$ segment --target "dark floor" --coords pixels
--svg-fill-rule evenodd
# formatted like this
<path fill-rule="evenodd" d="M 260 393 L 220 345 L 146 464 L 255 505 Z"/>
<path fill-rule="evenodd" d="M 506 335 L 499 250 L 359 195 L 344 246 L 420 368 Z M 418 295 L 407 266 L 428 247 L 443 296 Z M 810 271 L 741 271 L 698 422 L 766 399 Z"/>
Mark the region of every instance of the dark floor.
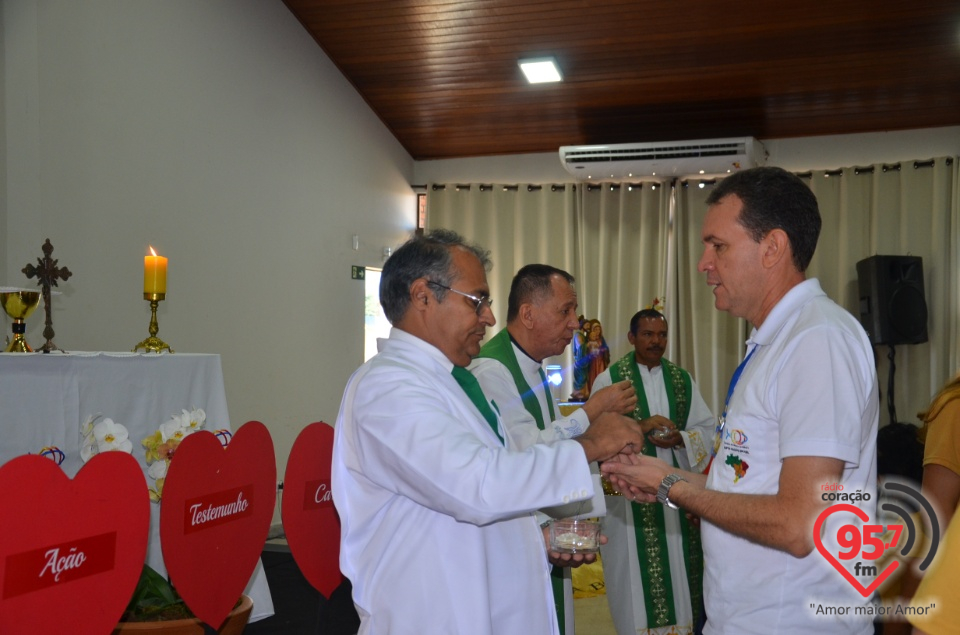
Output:
<path fill-rule="evenodd" d="M 244 635 L 264 635 L 273 634 L 296 635 L 355 635 L 359 627 L 359 621 L 350 597 L 349 583 L 345 582 L 326 599 L 310 585 L 301 573 L 287 548 L 267 546 L 261 556 L 274 605 L 275 614 L 271 617 L 248 624 L 244 631 Z"/>

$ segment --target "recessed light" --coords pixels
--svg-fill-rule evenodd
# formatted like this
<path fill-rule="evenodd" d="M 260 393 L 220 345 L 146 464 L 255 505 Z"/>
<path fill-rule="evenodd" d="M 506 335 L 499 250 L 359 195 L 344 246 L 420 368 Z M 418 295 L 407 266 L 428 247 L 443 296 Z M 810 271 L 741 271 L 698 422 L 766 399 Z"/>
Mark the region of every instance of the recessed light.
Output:
<path fill-rule="evenodd" d="M 554 59 L 552 58 L 537 58 L 533 59 L 522 59 L 518 63 L 528 82 L 532 84 L 558 82 L 562 81 L 562 77 Z"/>

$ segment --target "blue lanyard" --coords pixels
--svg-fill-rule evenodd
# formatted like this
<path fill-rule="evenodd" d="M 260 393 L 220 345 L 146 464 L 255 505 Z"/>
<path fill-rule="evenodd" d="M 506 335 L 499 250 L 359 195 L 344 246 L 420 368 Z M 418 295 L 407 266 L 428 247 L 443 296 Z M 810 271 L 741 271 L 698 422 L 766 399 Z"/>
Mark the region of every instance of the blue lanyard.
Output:
<path fill-rule="evenodd" d="M 716 434 L 712 457 L 716 455 L 721 445 L 722 433 L 724 429 L 728 405 L 741 375 L 747 363 L 759 346 L 755 344 L 748 354 L 741 362 L 736 369 L 733 375 L 728 389 L 722 414 L 719 418 L 715 434 Z"/>

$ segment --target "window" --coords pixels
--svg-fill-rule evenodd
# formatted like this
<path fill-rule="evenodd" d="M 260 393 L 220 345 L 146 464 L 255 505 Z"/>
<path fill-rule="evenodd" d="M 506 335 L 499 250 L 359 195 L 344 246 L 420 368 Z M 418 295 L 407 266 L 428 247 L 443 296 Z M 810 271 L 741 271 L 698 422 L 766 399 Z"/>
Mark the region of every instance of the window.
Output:
<path fill-rule="evenodd" d="M 422 233 L 425 229 L 426 221 L 426 206 L 427 194 L 422 192 L 417 194 L 417 231 Z"/>
<path fill-rule="evenodd" d="M 379 287 L 381 276 L 381 270 L 367 267 L 365 274 L 365 301 L 364 324 L 364 361 L 368 360 L 378 352 L 376 342 L 377 338 L 385 338 L 389 336 L 390 325 L 379 302 Z"/>

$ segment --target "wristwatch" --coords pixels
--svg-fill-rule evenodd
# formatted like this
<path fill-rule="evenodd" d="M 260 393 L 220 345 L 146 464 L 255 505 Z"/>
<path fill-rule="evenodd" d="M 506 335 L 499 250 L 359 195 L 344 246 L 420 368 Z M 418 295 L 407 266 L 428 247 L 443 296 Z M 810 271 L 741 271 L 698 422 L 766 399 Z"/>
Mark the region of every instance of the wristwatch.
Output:
<path fill-rule="evenodd" d="M 668 495 L 669 491 L 674 484 L 680 481 L 688 482 L 687 480 L 677 473 L 667 474 L 662 481 L 657 492 L 657 501 L 673 509 L 678 509 L 678 506 L 669 499 Z"/>

